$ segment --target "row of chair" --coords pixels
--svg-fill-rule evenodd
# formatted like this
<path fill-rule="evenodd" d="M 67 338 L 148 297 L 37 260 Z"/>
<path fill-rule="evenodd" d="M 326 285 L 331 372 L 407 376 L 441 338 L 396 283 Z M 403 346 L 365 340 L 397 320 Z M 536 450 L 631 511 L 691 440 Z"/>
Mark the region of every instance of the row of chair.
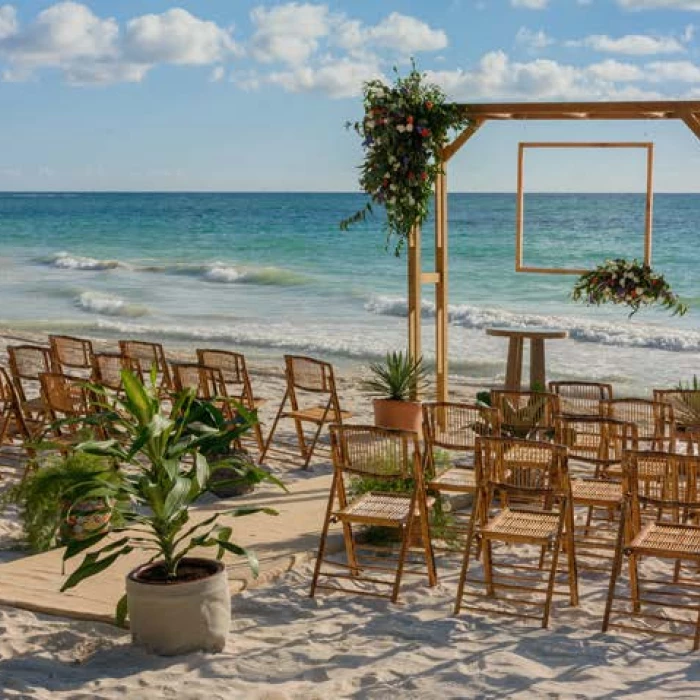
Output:
<path fill-rule="evenodd" d="M 700 492 L 700 456 L 639 448 L 634 424 L 597 416 L 558 416 L 554 442 L 500 436 L 497 411 L 477 405 L 429 404 L 424 406 L 424 450 L 414 433 L 365 426 L 331 425 L 334 475 L 311 586 L 312 597 L 318 589 L 363 593 L 397 600 L 410 552 L 418 550 L 424 560 L 430 586 L 437 582 L 433 540 L 430 536 L 429 511 L 434 495 L 445 490 L 473 493 L 474 499 L 466 535 L 455 605 L 455 614 L 465 608 L 493 613 L 506 611 L 519 617 L 538 619 L 544 628 L 548 625 L 561 553 L 566 562 L 567 592 L 571 606 L 578 605 L 577 539 L 575 542 L 574 508 L 581 506 L 589 508 L 583 535 L 589 531 L 591 507 L 601 507 L 618 515 L 619 526 L 611 547 L 613 554 L 603 627 L 630 627 L 617 619 L 623 615 L 639 619 L 643 606 L 649 619 L 658 618 L 658 606 L 690 610 L 696 620 L 663 618 L 673 629 L 659 632 L 683 637 L 677 626 L 691 623 L 694 650 L 700 647 L 700 614 L 696 582 L 681 578 L 681 561 L 700 563 Z M 465 480 L 467 468 L 451 467 L 441 474 L 435 472 L 433 458 L 437 444 L 462 451 L 465 441 L 453 438 L 435 441 L 436 425 L 460 434 L 473 434 L 474 472 Z M 399 534 L 398 557 L 391 568 L 388 559 L 359 541 L 354 527 L 369 525 L 396 529 Z M 642 587 L 638 561 L 642 555 L 671 560 L 674 574 L 659 590 Z M 502 561 L 500 571 L 495 570 L 493 544 L 534 545 L 537 563 L 530 566 Z M 326 554 L 331 524 L 342 523 L 347 563 Z M 631 608 L 623 612 L 614 608 L 620 597 L 618 582 L 625 556 L 629 560 Z M 387 484 L 353 498 L 353 485 L 360 478 Z M 584 476 L 569 475 L 569 466 L 586 461 L 592 469 Z M 410 478 L 410 492 L 399 493 L 390 486 L 393 481 L 405 485 Z M 667 583 L 681 588 L 674 598 Z M 482 576 L 473 574 L 480 558 Z M 615 465 L 619 478 L 610 478 Z M 376 591 L 387 585 L 388 594 Z"/>

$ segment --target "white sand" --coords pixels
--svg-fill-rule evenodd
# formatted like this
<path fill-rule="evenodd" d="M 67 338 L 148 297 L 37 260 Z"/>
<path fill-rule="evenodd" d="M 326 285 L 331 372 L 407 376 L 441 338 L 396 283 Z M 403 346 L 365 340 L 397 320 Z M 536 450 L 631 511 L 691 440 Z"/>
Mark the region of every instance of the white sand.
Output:
<path fill-rule="evenodd" d="M 311 569 L 308 564 L 266 586 L 232 597 L 233 623 L 227 649 L 219 655 L 195 654 L 175 659 L 161 659 L 131 646 L 128 634 L 110 625 L 72 621 L 0 606 L 0 698 L 268 698 L 560 698 L 700 698 L 700 653 L 691 653 L 689 641 L 677 642 L 658 637 L 600 632 L 608 576 L 584 571 L 581 576 L 581 606 L 577 609 L 568 608 L 564 599 L 558 598 L 549 631 L 501 616 L 452 615 L 457 578 L 458 559 L 454 556 L 439 558 L 440 585 L 430 590 L 423 578 L 407 577 L 399 605 L 370 598 L 321 594 L 314 600 L 308 598 Z M 253 375 L 256 392 L 271 399 L 261 416 L 268 426 L 283 390 L 280 371 L 262 368 Z M 357 412 L 360 421 L 369 420 L 369 401 L 356 389 L 356 377 L 342 377 L 340 389 L 346 407 Z M 0 548 L 11 546 L 21 534 L 15 515 L 11 510 L 0 517 Z M 11 460 L 0 460 L 0 473 L 8 484 L 18 473 Z M 287 481 L 303 478 L 294 468 L 276 467 Z M 328 461 L 320 458 L 314 465 L 315 474 L 330 471 Z M 460 384 L 457 394 L 460 398 L 472 395 L 475 388 Z M 280 435 L 282 440 L 292 437 L 288 426 Z M 18 554 L 0 551 L 3 561 Z M 9 338 L 0 338 L 0 351 Z"/>

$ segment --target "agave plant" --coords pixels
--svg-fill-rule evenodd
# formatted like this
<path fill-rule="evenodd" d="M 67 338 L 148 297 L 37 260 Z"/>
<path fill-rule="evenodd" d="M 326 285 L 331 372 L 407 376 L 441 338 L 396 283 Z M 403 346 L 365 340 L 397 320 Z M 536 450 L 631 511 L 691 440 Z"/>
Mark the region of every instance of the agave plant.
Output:
<path fill-rule="evenodd" d="M 381 396 L 388 399 L 400 401 L 407 401 L 411 396 L 425 388 L 427 384 L 427 371 L 424 366 L 422 357 L 413 360 L 407 353 L 399 352 L 387 353 L 384 363 L 372 363 L 369 368 L 374 377 L 365 381 L 363 385 L 370 394 Z"/>
<path fill-rule="evenodd" d="M 242 507 L 214 514 L 195 524 L 190 524 L 190 509 L 206 491 L 212 468 L 203 452 L 236 441 L 249 429 L 257 418 L 242 407 L 238 407 L 236 420 L 204 420 L 217 408 L 209 403 L 196 400 L 193 390 L 185 390 L 172 397 L 172 406 L 169 410 L 159 396 L 154 376 L 149 387 L 127 369 L 122 374 L 124 398 L 109 396 L 99 387 L 90 387 L 103 397 L 107 432 L 115 437 L 109 440 L 84 442 L 75 448 L 81 452 L 115 459 L 124 466 L 116 483 L 96 475 L 74 488 L 71 496 L 74 502 L 97 497 L 106 498 L 118 512 L 120 524 L 105 543 L 106 532 L 81 541 L 71 541 L 65 550 L 64 562 L 89 549 L 79 566 L 64 583 L 62 590 L 70 589 L 85 579 L 106 570 L 119 558 L 138 548 L 151 554 L 148 563 L 159 561 L 166 580 L 177 580 L 179 563 L 196 547 L 215 547 L 219 559 L 227 552 L 246 557 L 255 576 L 258 571 L 258 562 L 254 554 L 231 541 L 232 529 L 217 522 L 222 515 L 238 517 L 260 512 L 276 515 L 276 511 L 268 508 Z M 263 469 L 246 469 L 245 477 L 251 484 L 267 480 L 278 482 Z M 118 604 L 117 621 L 123 622 L 127 609 L 125 596 Z"/>

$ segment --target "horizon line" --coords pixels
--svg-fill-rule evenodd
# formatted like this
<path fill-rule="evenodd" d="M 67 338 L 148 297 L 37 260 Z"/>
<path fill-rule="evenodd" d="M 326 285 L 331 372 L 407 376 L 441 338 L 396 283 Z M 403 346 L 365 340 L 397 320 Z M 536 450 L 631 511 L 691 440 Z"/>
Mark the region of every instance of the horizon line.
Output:
<path fill-rule="evenodd" d="M 112 189 L 90 190 L 77 189 L 57 190 L 27 189 L 6 190 L 0 190 L 0 195 L 25 194 L 176 194 L 279 194 L 339 195 L 363 195 L 364 193 L 356 191 L 338 190 L 211 190 L 200 189 L 169 190 L 151 189 L 144 190 Z M 633 194 L 646 195 L 646 192 L 640 190 L 636 191 L 622 190 L 618 191 L 570 190 L 559 191 L 545 190 L 530 190 L 524 195 L 533 194 L 564 195 L 569 194 L 587 194 L 610 195 Z M 516 190 L 492 190 L 474 191 L 452 190 L 448 194 L 484 195 L 506 194 L 517 195 Z M 657 190 L 652 194 L 667 195 L 700 195 L 700 191 L 683 191 Z"/>

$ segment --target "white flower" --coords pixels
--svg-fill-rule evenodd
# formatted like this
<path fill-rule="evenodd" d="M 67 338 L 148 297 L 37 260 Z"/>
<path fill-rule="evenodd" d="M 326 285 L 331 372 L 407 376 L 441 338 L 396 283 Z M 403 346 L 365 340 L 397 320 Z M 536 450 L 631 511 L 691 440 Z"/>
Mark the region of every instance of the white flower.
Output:
<path fill-rule="evenodd" d="M 392 164 L 397 161 L 396 160 L 395 156 L 394 156 L 391 154 L 389 154 L 388 159 L 388 163 L 390 164 Z"/>
<path fill-rule="evenodd" d="M 400 133 L 402 133 L 406 131 L 406 127 L 403 125 L 400 124 L 396 126 L 396 130 Z"/>
<path fill-rule="evenodd" d="M 389 186 L 389 189 L 392 191 L 396 190 L 396 185 L 393 183 L 392 182 Z"/>
<path fill-rule="evenodd" d="M 370 120 L 366 122 L 366 128 L 370 130 L 374 128 L 375 124 L 376 123 L 372 120 Z"/>
<path fill-rule="evenodd" d="M 412 132 L 413 130 L 413 125 L 414 124 L 410 123 L 406 125 L 405 130 L 408 132 Z"/>
<path fill-rule="evenodd" d="M 386 172 L 383 177 L 385 178 L 383 179 L 389 179 L 391 175 L 389 172 Z"/>
<path fill-rule="evenodd" d="M 640 287 L 637 287 L 636 290 L 635 289 L 637 295 L 639 296 L 643 295 L 644 291 L 644 289 Z"/>
<path fill-rule="evenodd" d="M 393 166 L 394 171 L 395 170 L 398 170 L 400 167 L 400 163 L 397 161 L 396 161 Z"/>

